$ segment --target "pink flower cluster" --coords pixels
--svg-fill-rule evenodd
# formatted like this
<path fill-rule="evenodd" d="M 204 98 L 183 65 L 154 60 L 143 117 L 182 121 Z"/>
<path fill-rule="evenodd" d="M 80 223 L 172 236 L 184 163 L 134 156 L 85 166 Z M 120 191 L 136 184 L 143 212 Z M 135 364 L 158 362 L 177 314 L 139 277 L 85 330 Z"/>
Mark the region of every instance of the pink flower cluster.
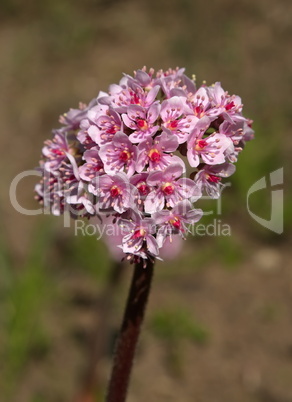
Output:
<path fill-rule="evenodd" d="M 197 88 L 194 81 L 185 76 L 184 69 L 157 71 L 143 69 L 135 72 L 134 76 L 124 75 L 120 82 L 109 87 L 108 93 L 102 92 L 87 105 L 80 105 L 79 109 L 72 109 L 61 117 L 62 128 L 53 131 L 54 137 L 46 142 L 42 151 L 43 157 L 40 163 L 43 178 L 36 188 L 38 200 L 56 216 L 68 209 L 73 217 L 112 216 L 124 231 L 121 247 L 124 253 L 135 259 L 157 258 L 165 240 L 175 234 L 185 237 L 189 225 L 198 221 L 202 215 L 202 210 L 193 208 L 192 204 L 205 192 L 212 198 L 219 198 L 222 178 L 230 176 L 235 170 L 234 164 L 245 143 L 253 138 L 252 122 L 243 116 L 241 99 L 223 90 L 219 81 L 210 86 L 203 85 Z"/>

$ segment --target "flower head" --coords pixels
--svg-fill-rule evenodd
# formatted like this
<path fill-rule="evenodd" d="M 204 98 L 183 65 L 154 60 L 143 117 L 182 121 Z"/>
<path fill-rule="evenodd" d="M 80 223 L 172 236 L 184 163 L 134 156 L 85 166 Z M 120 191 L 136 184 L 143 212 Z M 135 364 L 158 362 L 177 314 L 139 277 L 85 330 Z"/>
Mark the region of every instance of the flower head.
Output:
<path fill-rule="evenodd" d="M 253 139 L 252 121 L 242 115 L 243 106 L 240 97 L 228 94 L 218 82 L 210 86 L 204 84 L 197 87 L 193 79 L 186 76 L 184 68 L 179 68 L 157 71 L 143 67 L 132 75 L 124 74 L 119 83 L 110 85 L 108 92 L 101 92 L 88 105 L 80 104 L 79 108 L 71 109 L 60 117 L 61 128 L 53 131 L 53 138 L 45 142 L 39 169 L 43 177 L 35 188 L 37 200 L 56 216 L 68 211 L 74 219 L 79 216 L 107 218 L 119 223 L 123 231 L 120 247 L 124 254 L 135 259 L 159 258 L 159 249 L 172 241 L 173 235 L 180 239 L 186 237 L 189 225 L 195 224 L 202 217 L 202 211 L 194 208 L 192 204 L 205 192 L 212 198 L 218 198 L 224 185 L 224 179 L 235 172 L 235 164 L 247 141 Z M 190 172 L 195 167 L 188 178 L 186 172 Z"/>

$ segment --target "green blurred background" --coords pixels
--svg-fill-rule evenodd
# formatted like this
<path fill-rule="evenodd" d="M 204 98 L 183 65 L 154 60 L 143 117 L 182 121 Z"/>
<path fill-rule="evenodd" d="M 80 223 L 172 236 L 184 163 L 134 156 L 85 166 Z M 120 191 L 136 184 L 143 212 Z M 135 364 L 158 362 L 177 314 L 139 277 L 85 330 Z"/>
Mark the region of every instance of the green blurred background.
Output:
<path fill-rule="evenodd" d="M 130 74 L 145 65 L 156 68 L 185 67 L 188 75 L 196 74 L 198 83 L 221 81 L 223 88 L 242 97 L 245 115 L 254 120 L 255 138 L 240 156 L 231 186 L 223 192 L 222 215 L 205 217 L 203 223 L 211 223 L 214 217 L 231 226 L 232 236 L 196 236 L 188 240 L 180 257 L 170 262 L 158 264 L 148 312 L 137 356 L 128 401 L 221 402 L 292 402 L 292 353 L 291 186 L 291 113 L 292 51 L 291 1 L 217 0 L 213 2 L 184 0 L 113 1 L 24 0 L 0 0 L 0 111 L 2 152 L 1 156 L 0 223 L 0 400 L 4 402 L 72 402 L 80 387 L 87 362 L 90 336 L 99 317 L 98 305 L 107 284 L 112 262 L 104 245 L 93 237 L 74 236 L 74 228 L 63 228 L 63 218 L 21 215 L 11 207 L 8 191 L 12 179 L 20 172 L 34 168 L 38 162 L 43 141 L 51 136 L 51 129 L 58 126 L 58 116 L 81 101 L 88 102 L 111 83 L 118 82 L 123 72 Z M 264 176 L 284 166 L 284 234 L 276 234 L 255 222 L 246 209 L 246 195 L 251 185 Z M 104 390 L 110 364 L 112 346 L 110 341 L 119 325 L 132 268 L 126 265 L 122 281 L 108 295 L 113 299 L 107 319 L 107 346 L 98 364 L 100 395 Z M 268 220 L 271 209 L 270 190 L 261 190 L 250 197 L 252 212 Z M 24 208 L 34 208 L 33 189 L 36 178 L 22 180 L 17 189 L 18 200 Z M 215 202 L 200 204 L 216 210 Z"/>

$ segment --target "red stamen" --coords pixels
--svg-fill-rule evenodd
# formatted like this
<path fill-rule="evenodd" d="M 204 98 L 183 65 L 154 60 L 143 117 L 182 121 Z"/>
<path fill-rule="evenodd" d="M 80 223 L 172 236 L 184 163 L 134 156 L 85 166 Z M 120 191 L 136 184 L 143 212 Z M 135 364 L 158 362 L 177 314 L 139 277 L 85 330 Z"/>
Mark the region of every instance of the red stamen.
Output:
<path fill-rule="evenodd" d="M 133 235 L 133 238 L 137 239 L 138 238 L 145 237 L 146 232 L 145 229 L 141 228 L 137 230 L 136 230 Z"/>
<path fill-rule="evenodd" d="M 196 142 L 195 149 L 196 151 L 200 151 L 204 149 L 208 144 L 206 140 L 197 140 Z"/>
<path fill-rule="evenodd" d="M 217 176 L 209 174 L 207 177 L 207 180 L 212 183 L 217 183 L 221 181 L 221 178 Z"/>
<path fill-rule="evenodd" d="M 161 158 L 161 156 L 160 152 L 156 149 L 151 149 L 148 154 L 149 159 L 153 162 L 159 162 Z"/>
<path fill-rule="evenodd" d="M 114 126 L 109 127 L 106 131 L 106 133 L 111 134 L 115 134 L 117 131 L 116 127 Z"/>
<path fill-rule="evenodd" d="M 139 106 L 140 102 L 140 99 L 138 95 L 132 92 L 131 94 L 132 98 L 131 100 L 131 104 L 138 104 Z"/>
<path fill-rule="evenodd" d="M 181 223 L 178 217 L 173 218 L 175 219 L 170 220 L 170 222 L 176 229 L 180 229 L 181 227 Z"/>
<path fill-rule="evenodd" d="M 119 158 L 121 161 L 126 162 L 131 158 L 131 155 L 129 151 L 125 150 L 121 152 Z"/>
<path fill-rule="evenodd" d="M 52 153 L 54 153 L 56 155 L 60 156 L 64 155 L 64 151 L 57 149 L 52 149 Z"/>
<path fill-rule="evenodd" d="M 175 130 L 177 127 L 179 122 L 178 120 L 175 120 L 171 121 L 168 125 L 168 126 L 171 130 Z"/>
<path fill-rule="evenodd" d="M 121 192 L 120 188 L 115 185 L 110 189 L 110 193 L 112 197 L 117 197 Z"/>
<path fill-rule="evenodd" d="M 148 125 L 146 121 L 142 119 L 138 119 L 136 120 L 137 124 L 137 125 L 140 129 L 145 130 L 148 128 Z"/>
<path fill-rule="evenodd" d="M 149 188 L 146 184 L 145 182 L 140 182 L 140 184 L 139 182 L 137 186 L 139 193 L 140 191 L 140 194 L 145 196 L 146 195 L 149 193 Z"/>
<path fill-rule="evenodd" d="M 170 195 L 174 193 L 174 187 L 172 183 L 167 182 L 162 185 L 162 190 L 166 195 Z"/>
<path fill-rule="evenodd" d="M 235 105 L 233 101 L 229 102 L 225 107 L 226 110 L 228 111 L 232 109 L 234 106 L 235 108 Z"/>
<path fill-rule="evenodd" d="M 201 116 L 203 113 L 203 108 L 200 104 L 198 107 L 197 105 L 194 109 L 195 114 L 200 117 L 201 117 Z"/>

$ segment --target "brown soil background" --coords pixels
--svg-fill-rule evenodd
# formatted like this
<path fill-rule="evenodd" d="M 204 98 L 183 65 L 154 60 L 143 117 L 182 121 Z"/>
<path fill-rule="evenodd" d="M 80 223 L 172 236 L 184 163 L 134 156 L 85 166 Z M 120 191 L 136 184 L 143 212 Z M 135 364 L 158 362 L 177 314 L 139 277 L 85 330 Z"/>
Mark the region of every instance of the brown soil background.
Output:
<path fill-rule="evenodd" d="M 4 402 L 71 402 L 79 389 L 86 364 L 90 335 L 98 318 L 97 305 L 104 288 L 110 262 L 104 247 L 93 239 L 76 238 L 73 227 L 64 230 L 61 218 L 20 215 L 11 207 L 8 192 L 11 181 L 19 173 L 37 166 L 43 141 L 50 136 L 51 129 L 58 126 L 58 116 L 81 101 L 87 102 L 120 78 L 122 72 L 129 73 L 143 66 L 162 68 L 185 66 L 187 74 L 196 73 L 198 83 L 221 81 L 224 88 L 243 97 L 245 114 L 255 121 L 256 139 L 249 144 L 239 160 L 231 188 L 224 193 L 221 220 L 232 227 L 232 238 L 204 237 L 189 239 L 181 256 L 170 262 L 158 264 L 144 328 L 135 363 L 128 401 L 223 402 L 292 402 L 292 358 L 291 179 L 289 164 L 291 151 L 292 5 L 290 1 L 217 0 L 213 2 L 174 1 L 95 1 L 71 2 L 67 0 L 37 1 L 2 0 L 0 7 L 0 66 L 1 176 L 0 199 L 1 216 L 0 331 L 0 400 Z M 283 235 L 273 234 L 253 221 L 246 210 L 246 193 L 253 182 L 284 165 L 285 225 Z M 175 330 L 173 336 L 157 336 L 156 319 L 160 311 L 178 315 L 181 310 L 207 334 L 203 340 L 198 336 L 191 339 Z M 114 292 L 108 325 L 108 342 L 119 325 L 132 269 L 127 266 L 120 285 Z M 21 182 L 17 192 L 19 203 L 28 208 L 36 207 L 32 196 L 35 177 Z M 269 218 L 270 193 L 261 192 L 252 201 L 253 212 Z M 105 388 L 111 361 L 111 345 L 98 364 L 102 394 Z"/>

